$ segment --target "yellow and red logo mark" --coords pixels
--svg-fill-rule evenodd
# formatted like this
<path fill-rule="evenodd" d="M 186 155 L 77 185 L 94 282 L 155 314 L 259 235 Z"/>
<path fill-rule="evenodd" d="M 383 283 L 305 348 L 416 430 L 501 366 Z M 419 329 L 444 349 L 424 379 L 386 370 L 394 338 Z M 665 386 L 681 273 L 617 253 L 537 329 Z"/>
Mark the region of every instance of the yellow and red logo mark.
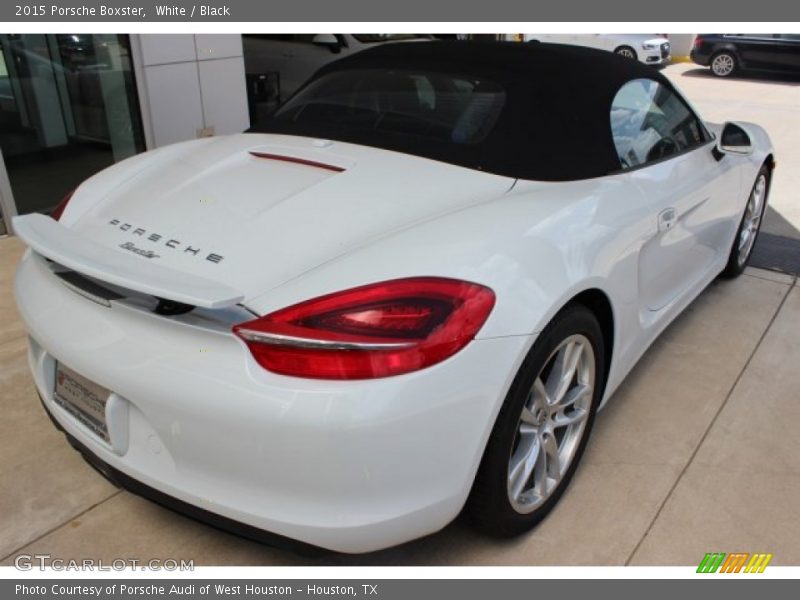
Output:
<path fill-rule="evenodd" d="M 761 553 L 749 554 L 751 553 L 706 553 L 699 565 L 696 572 L 699 573 L 763 573 L 773 556 L 773 554 Z"/>

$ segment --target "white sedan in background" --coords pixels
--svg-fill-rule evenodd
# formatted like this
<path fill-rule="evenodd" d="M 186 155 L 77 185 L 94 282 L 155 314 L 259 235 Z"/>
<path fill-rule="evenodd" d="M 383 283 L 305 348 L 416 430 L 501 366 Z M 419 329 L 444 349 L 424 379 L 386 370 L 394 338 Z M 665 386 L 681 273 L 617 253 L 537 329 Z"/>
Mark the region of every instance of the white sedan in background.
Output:
<path fill-rule="evenodd" d="M 84 181 L 51 217 L 33 214 L 14 218 L 15 232 L 29 247 L 17 271 L 14 294 L 29 335 L 32 377 L 46 410 L 74 447 L 109 478 L 139 494 L 252 538 L 284 543 L 287 539 L 344 552 L 371 551 L 436 532 L 465 508 L 477 527 L 493 535 L 518 535 L 530 529 L 552 510 L 575 472 L 597 413 L 659 333 L 717 276 L 736 277 L 746 266 L 760 225 L 775 164 L 768 135 L 753 123 L 707 124 L 660 72 L 606 52 L 553 44 L 423 42 L 385 45 L 328 65 L 269 120 L 249 133 L 191 141 L 158 149 L 121 162 Z"/>
<path fill-rule="evenodd" d="M 627 58 L 636 59 L 651 66 L 662 66 L 668 64 L 671 58 L 671 51 L 669 39 L 660 35 L 650 34 L 524 34 L 523 40 L 576 45 L 605 50 Z"/>

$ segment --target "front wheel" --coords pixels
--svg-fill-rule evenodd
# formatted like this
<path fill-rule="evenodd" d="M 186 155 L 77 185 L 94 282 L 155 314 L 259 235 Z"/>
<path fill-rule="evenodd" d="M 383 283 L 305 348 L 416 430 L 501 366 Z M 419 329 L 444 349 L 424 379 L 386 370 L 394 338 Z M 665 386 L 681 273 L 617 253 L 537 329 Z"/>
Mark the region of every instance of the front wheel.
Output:
<path fill-rule="evenodd" d="M 730 251 L 728 262 L 722 274 L 726 278 L 734 278 L 742 273 L 749 260 L 760 229 L 767 202 L 770 179 L 769 169 L 765 164 L 759 171 L 750 193 L 737 233 Z"/>
<path fill-rule="evenodd" d="M 637 59 L 637 53 L 632 47 L 628 46 L 621 46 L 614 50 L 615 55 L 616 54 L 623 57 L 635 60 Z"/>
<path fill-rule="evenodd" d="M 525 532 L 542 520 L 553 508 L 569 484 L 586 445 L 603 388 L 605 362 L 602 330 L 592 312 L 579 303 L 567 307 L 542 331 L 519 371 L 496 420 L 467 505 L 467 512 L 478 528 L 492 535 L 507 537 Z"/>

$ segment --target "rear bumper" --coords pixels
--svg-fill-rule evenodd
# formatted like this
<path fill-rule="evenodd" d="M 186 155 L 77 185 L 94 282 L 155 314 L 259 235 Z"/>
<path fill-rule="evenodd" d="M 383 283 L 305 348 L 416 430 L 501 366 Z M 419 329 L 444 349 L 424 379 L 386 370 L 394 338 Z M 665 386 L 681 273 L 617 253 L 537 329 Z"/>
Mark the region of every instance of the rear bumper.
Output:
<path fill-rule="evenodd" d="M 18 268 L 15 290 L 19 309 L 30 335 L 29 358 L 34 380 L 48 412 L 91 459 L 124 484 L 155 491 L 181 510 L 191 506 L 197 519 L 206 514 L 316 546 L 344 552 L 365 552 L 393 545 L 437 531 L 455 517 L 464 505 L 497 410 L 532 339 L 526 336 L 475 341 L 454 357 L 429 369 L 397 377 L 359 382 L 312 381 L 273 375 L 257 366 L 243 344 L 228 331 L 212 330 L 190 319 L 167 318 L 123 305 L 103 307 L 71 291 L 55 277 L 38 257 L 28 254 Z M 56 360 L 123 397 L 127 408 L 124 419 L 108 429 L 126 432 L 125 442 L 106 444 L 52 400 Z"/>
<path fill-rule="evenodd" d="M 701 66 L 709 66 L 710 62 L 710 54 L 706 53 L 700 52 L 693 48 L 690 52 L 690 59 L 695 63 Z"/>
<path fill-rule="evenodd" d="M 320 548 L 250 526 L 203 509 L 168 495 L 129 476 L 101 460 L 86 446 L 73 436 L 66 432 L 47 407 L 40 395 L 40 400 L 46 413 L 56 428 L 63 433 L 71 446 L 82 455 L 86 462 L 110 482 L 115 485 L 196 520 L 233 534 L 275 547 L 289 550 L 307 555 L 319 554 Z"/>

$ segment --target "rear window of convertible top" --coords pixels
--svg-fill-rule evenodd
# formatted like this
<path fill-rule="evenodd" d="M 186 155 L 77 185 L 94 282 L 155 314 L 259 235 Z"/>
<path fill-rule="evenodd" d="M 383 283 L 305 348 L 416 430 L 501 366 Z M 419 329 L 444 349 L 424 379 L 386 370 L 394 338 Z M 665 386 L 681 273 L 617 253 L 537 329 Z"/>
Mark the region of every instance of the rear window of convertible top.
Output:
<path fill-rule="evenodd" d="M 319 126 L 322 135 L 329 127 L 380 134 L 406 135 L 427 138 L 441 142 L 457 144 L 476 144 L 483 140 L 493 128 L 505 102 L 505 92 L 501 86 L 491 81 L 473 77 L 414 70 L 391 70 L 356 69 L 330 72 L 311 82 L 275 113 L 274 119 L 285 124 L 293 123 L 307 130 Z"/>

